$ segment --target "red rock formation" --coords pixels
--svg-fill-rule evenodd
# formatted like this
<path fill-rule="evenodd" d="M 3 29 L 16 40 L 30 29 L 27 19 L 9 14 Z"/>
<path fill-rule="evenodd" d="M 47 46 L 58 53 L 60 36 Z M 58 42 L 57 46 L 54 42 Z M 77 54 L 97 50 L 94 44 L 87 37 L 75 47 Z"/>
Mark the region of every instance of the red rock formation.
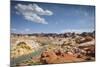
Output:
<path fill-rule="evenodd" d="M 46 51 L 41 54 L 40 61 L 44 64 L 48 64 L 59 63 L 72 62 L 77 61 L 77 59 L 80 59 L 75 56 L 71 54 L 68 54 L 67 52 L 67 54 L 63 52 L 62 52 L 59 50 L 55 52 L 51 51 Z"/>
<path fill-rule="evenodd" d="M 41 56 L 40 61 L 45 64 L 50 64 L 54 62 L 57 58 L 57 56 L 54 52 L 50 51 L 46 51 L 42 53 Z"/>

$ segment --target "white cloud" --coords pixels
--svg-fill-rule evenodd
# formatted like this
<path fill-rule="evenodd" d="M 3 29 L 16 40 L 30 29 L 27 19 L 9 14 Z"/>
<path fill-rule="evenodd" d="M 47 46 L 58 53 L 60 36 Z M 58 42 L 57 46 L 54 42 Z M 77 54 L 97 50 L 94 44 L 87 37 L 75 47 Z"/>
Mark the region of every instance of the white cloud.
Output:
<path fill-rule="evenodd" d="M 48 24 L 45 20 L 45 19 L 40 17 L 36 14 L 31 15 L 33 16 L 27 16 L 29 15 L 24 16 L 26 20 L 27 20 L 38 23 L 47 24 Z"/>
<path fill-rule="evenodd" d="M 34 12 L 36 12 L 36 14 L 41 15 L 54 15 L 52 14 L 54 13 L 49 10 L 44 10 L 36 4 L 33 4 L 34 8 L 33 6 Z M 31 6 L 32 6 L 32 5 L 31 4 Z"/>
<path fill-rule="evenodd" d="M 15 13 L 20 14 L 23 16 L 24 16 L 25 19 L 29 21 L 31 21 L 37 23 L 48 24 L 44 18 L 40 17 L 41 14 L 41 16 L 44 15 L 49 16 L 54 15 L 52 14 L 54 13 L 49 10 L 45 10 L 36 4 L 31 4 L 25 5 L 21 4 L 17 4 L 15 7 L 15 9 L 18 11 Z"/>

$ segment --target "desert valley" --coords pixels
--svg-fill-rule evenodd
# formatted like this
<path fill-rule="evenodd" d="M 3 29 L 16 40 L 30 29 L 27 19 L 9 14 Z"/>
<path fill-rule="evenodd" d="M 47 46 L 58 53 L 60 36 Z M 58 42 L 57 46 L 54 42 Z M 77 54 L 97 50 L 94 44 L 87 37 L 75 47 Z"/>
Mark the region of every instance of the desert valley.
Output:
<path fill-rule="evenodd" d="M 18 34 L 12 33 L 11 36 L 11 63 L 12 67 L 19 66 L 35 65 L 44 64 L 53 64 L 64 63 L 79 62 L 90 61 L 94 61 L 95 59 L 95 32 L 84 32 L 79 34 L 77 33 L 73 33 L 67 32 L 69 33 L 59 33 L 61 34 L 53 33 L 42 33 L 26 34 Z"/>

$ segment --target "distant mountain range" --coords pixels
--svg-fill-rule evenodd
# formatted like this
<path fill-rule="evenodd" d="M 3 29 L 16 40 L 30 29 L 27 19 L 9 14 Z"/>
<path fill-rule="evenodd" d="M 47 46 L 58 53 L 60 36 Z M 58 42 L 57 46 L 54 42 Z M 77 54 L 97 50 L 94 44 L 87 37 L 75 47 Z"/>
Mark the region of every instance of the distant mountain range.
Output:
<path fill-rule="evenodd" d="M 66 37 L 77 36 L 77 35 L 81 36 L 85 36 L 89 35 L 94 37 L 95 35 L 95 31 L 91 32 L 85 32 L 78 34 L 80 33 L 74 33 L 76 32 L 70 33 L 72 32 L 62 33 L 57 34 L 59 33 L 37 33 L 27 34 L 23 34 L 11 33 L 11 35 L 18 36 L 45 36 L 49 37 L 49 36 L 54 37 L 58 36 L 56 37 Z"/>

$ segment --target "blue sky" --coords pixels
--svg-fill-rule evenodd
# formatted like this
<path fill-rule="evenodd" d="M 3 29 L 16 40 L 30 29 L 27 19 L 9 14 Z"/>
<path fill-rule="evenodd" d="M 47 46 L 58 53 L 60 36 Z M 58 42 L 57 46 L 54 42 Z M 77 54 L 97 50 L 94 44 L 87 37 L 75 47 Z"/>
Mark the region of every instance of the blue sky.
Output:
<path fill-rule="evenodd" d="M 29 2 L 16 1 L 12 1 L 11 6 L 11 33 L 26 33 L 24 34 L 29 33 L 43 33 L 41 32 L 48 33 L 55 33 L 72 32 L 89 32 L 94 30 L 95 26 L 95 7 L 93 6 L 80 5 L 76 5 L 60 4 L 55 4 L 45 3 Z"/>

